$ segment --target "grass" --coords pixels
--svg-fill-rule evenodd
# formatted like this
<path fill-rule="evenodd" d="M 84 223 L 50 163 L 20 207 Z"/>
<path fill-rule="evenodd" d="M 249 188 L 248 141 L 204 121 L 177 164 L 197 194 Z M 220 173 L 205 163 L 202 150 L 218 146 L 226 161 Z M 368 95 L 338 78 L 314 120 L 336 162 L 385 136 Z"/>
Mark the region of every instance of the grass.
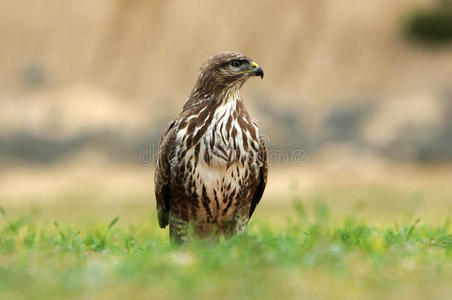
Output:
<path fill-rule="evenodd" d="M 64 168 L 56 170 L 12 170 L 0 172 L 0 235 L 0 299 L 249 299 L 449 299 L 452 294 L 452 225 L 447 221 L 452 211 L 452 173 L 447 170 L 396 170 L 391 166 L 391 171 L 377 177 L 332 174 L 307 168 L 272 170 L 268 188 L 251 221 L 247 234 L 214 244 L 199 240 L 182 247 L 172 247 L 168 241 L 168 231 L 159 229 L 153 209 L 152 171 L 147 169 L 109 169 L 93 173 L 92 166 L 78 169 Z"/>
<path fill-rule="evenodd" d="M 198 240 L 179 248 L 169 245 L 166 231 L 159 230 L 153 215 L 123 225 L 120 218 L 113 218 L 110 222 L 86 225 L 82 220 L 73 224 L 55 222 L 40 224 L 34 214 L 11 218 L 3 208 L 0 226 L 0 299 L 72 298 L 77 299 L 123 298 L 170 299 L 276 299 L 400 299 L 404 298 L 423 299 L 442 299 L 452 295 L 452 230 L 447 218 L 442 225 L 429 225 L 419 219 L 381 224 L 355 219 L 351 216 L 335 217 L 325 203 L 320 202 L 308 209 L 299 200 L 293 206 L 295 212 L 282 224 L 276 225 L 258 217 L 251 222 L 248 233 L 216 244 Z"/>

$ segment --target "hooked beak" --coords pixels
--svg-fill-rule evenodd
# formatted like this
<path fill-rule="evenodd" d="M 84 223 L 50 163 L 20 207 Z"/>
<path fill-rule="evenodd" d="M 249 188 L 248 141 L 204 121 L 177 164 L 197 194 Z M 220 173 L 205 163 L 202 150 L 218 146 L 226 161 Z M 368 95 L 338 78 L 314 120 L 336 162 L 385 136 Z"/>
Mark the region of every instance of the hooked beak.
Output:
<path fill-rule="evenodd" d="M 249 67 L 250 68 L 239 73 L 244 74 L 249 74 L 252 76 L 260 76 L 262 80 L 263 79 L 264 73 L 263 69 L 256 63 L 254 61 L 250 63 Z"/>
<path fill-rule="evenodd" d="M 253 76 L 260 76 L 262 80 L 264 76 L 264 72 L 261 66 L 260 66 L 256 63 L 253 61 L 250 65 L 251 69 L 250 70 L 250 74 L 251 72 Z"/>

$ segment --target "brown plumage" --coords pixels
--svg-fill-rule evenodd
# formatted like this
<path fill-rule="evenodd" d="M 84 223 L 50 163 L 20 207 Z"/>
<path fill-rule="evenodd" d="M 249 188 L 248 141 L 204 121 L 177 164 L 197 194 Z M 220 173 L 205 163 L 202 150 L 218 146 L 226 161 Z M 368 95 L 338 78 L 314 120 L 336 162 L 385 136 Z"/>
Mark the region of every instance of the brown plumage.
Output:
<path fill-rule="evenodd" d="M 263 194 L 267 180 L 267 148 L 255 122 L 251 118 L 244 105 L 239 90 L 250 76 L 263 76 L 263 69 L 249 58 L 241 54 L 232 52 L 223 52 L 212 57 L 201 67 L 198 79 L 179 116 L 169 124 L 160 141 L 155 174 L 155 191 L 159 224 L 161 228 L 170 227 L 170 239 L 175 242 L 184 242 L 191 228 L 198 237 L 225 235 L 227 237 L 244 230 Z"/>

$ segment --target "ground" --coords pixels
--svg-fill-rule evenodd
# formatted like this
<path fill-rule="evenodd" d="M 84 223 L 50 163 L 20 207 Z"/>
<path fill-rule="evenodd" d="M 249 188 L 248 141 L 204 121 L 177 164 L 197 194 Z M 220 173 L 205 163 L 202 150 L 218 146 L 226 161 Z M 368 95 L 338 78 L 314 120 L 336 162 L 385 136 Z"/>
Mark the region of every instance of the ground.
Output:
<path fill-rule="evenodd" d="M 426 170 L 400 169 L 384 180 L 374 174 L 360 175 L 358 180 L 349 174 L 347 179 L 313 171 L 308 168 L 274 171 L 270 178 L 273 182 L 251 222 L 248 233 L 216 244 L 198 240 L 181 248 L 169 245 L 167 230 L 158 229 L 152 195 L 150 169 L 136 170 L 121 168 L 90 176 L 79 170 L 11 170 L 1 175 L 0 192 L 0 299 L 59 299 L 63 297 L 77 299 L 122 298 L 171 299 L 276 299 L 447 299 L 452 293 L 452 227 L 448 218 L 452 201 L 451 173 L 446 170 Z"/>

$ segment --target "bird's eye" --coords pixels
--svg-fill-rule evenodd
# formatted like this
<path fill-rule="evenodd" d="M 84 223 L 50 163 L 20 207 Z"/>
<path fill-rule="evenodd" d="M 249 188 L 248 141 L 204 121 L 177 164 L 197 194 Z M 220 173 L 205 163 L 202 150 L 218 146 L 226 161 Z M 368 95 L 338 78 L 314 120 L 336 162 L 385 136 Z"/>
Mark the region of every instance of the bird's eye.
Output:
<path fill-rule="evenodd" d="M 231 66 L 235 68 L 239 68 L 241 64 L 240 60 L 232 60 L 230 64 L 231 64 Z"/>

